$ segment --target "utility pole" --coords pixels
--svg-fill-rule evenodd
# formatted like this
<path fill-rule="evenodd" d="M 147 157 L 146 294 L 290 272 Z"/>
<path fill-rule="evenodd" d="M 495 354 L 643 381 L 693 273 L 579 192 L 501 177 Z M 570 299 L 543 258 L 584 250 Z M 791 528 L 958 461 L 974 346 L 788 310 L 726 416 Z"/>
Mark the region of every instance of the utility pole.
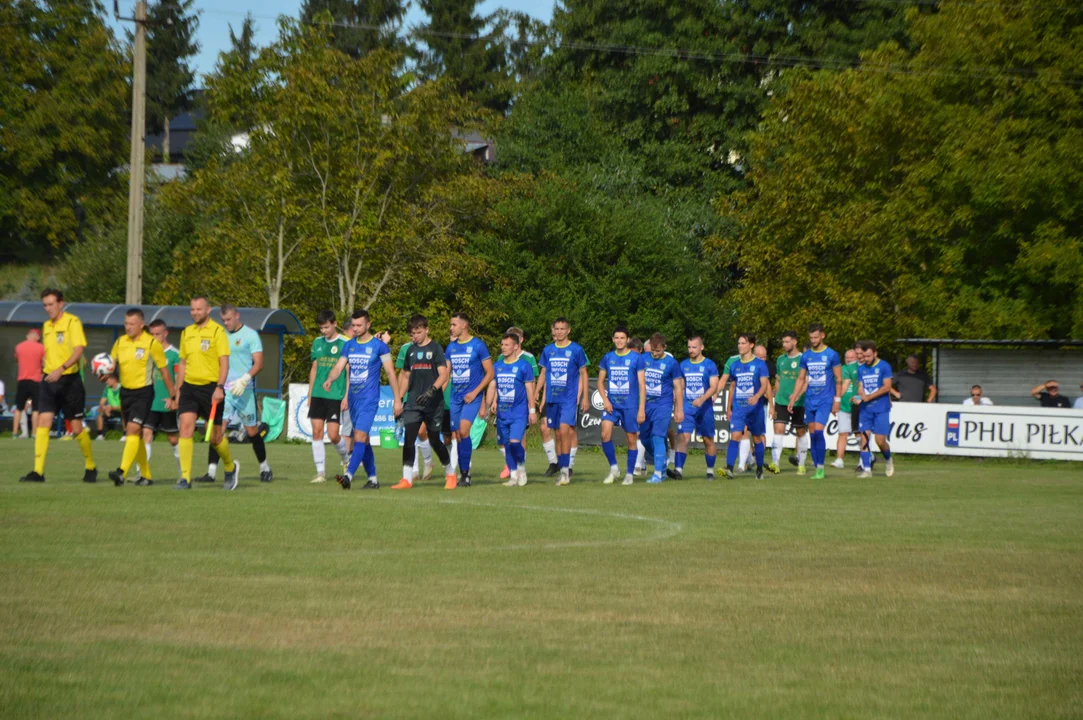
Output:
<path fill-rule="evenodd" d="M 134 21 L 132 120 L 131 122 L 130 183 L 128 218 L 128 243 L 126 293 L 127 305 L 142 305 L 144 196 L 145 172 L 145 105 L 146 83 L 146 35 L 147 5 L 146 0 L 137 0 L 134 18 L 122 18 L 119 14 L 118 0 L 114 0 L 114 12 L 117 19 Z"/>

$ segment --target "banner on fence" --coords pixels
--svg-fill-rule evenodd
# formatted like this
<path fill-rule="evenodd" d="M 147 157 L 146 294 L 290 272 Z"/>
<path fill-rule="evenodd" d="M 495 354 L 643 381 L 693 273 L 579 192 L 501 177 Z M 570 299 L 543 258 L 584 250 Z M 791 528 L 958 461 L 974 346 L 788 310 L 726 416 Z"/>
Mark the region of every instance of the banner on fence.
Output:
<path fill-rule="evenodd" d="M 287 435 L 288 439 L 311 440 L 312 431 L 311 423 L 308 417 L 308 384 L 290 384 L 288 389 L 289 405 L 288 431 Z M 381 385 L 379 408 L 376 414 L 370 434 L 371 437 L 378 438 L 381 429 L 396 429 L 396 424 L 393 414 L 393 397 L 390 387 Z"/>

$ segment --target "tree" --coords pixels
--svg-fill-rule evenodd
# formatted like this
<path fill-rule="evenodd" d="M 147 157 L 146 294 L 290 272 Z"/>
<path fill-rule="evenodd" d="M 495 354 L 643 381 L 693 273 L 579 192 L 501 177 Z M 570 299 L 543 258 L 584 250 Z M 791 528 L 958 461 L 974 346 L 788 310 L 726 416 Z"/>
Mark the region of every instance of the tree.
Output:
<path fill-rule="evenodd" d="M 256 26 L 251 11 L 245 15 L 240 34 L 235 33 L 230 23 L 229 30 L 231 47 L 228 53 L 234 56 L 238 65 L 243 72 L 251 69 L 258 51 L 254 41 Z"/>
<path fill-rule="evenodd" d="M 162 154 L 164 163 L 170 160 L 170 118 L 190 109 L 195 75 L 187 60 L 198 52 L 200 47 L 194 36 L 199 24 L 198 13 L 190 13 L 194 0 L 159 0 L 149 6 L 147 23 L 146 104 L 149 126 L 163 132 Z"/>
<path fill-rule="evenodd" d="M 301 22 L 308 24 L 323 24 L 332 47 L 356 59 L 376 49 L 383 49 L 391 52 L 402 53 L 408 51 L 407 42 L 400 34 L 407 7 L 401 0 L 303 0 L 300 15 Z"/>
<path fill-rule="evenodd" d="M 115 39 L 102 20 L 103 7 L 93 0 L 44 0 L 40 2 L 0 3 L 0 156 L 0 258 L 40 257 L 81 237 L 88 225 L 123 213 L 126 180 L 115 171 L 127 161 L 130 70 Z"/>
<path fill-rule="evenodd" d="M 1078 70 L 1083 9 L 1034 5 L 950 4 L 934 15 L 910 14 L 915 54 L 890 43 L 863 58 L 868 71 L 798 73 L 788 81 L 789 91 L 773 101 L 751 143 L 751 188 L 719 202 L 719 210 L 735 229 L 710 245 L 721 270 L 735 273 L 740 286 L 735 293 L 743 320 L 766 334 L 814 319 L 826 323 L 835 337 L 851 339 L 868 335 L 882 342 L 901 337 L 1038 338 L 1077 337 L 1083 334 L 1083 179 L 1077 159 L 1083 149 L 1083 79 Z"/>

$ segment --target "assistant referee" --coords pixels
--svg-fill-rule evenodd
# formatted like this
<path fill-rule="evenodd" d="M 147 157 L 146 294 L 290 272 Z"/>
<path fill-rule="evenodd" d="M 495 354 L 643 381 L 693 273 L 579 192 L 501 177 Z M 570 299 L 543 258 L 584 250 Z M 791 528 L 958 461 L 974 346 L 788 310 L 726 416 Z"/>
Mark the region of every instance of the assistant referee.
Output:
<path fill-rule="evenodd" d="M 182 331 L 179 346 L 180 361 L 177 373 L 178 398 L 177 403 L 180 435 L 178 443 L 182 476 L 174 488 L 186 490 L 191 488 L 192 464 L 194 451 L 193 438 L 197 419 L 201 417 L 209 421 L 212 405 L 217 404 L 213 425 L 211 443 L 224 464 L 226 472 L 224 489 L 233 490 L 237 484 L 237 465 L 234 461 L 222 426 L 224 386 L 229 366 L 229 347 L 224 328 L 209 318 L 211 306 L 206 297 L 196 296 L 190 301 L 190 314 L 194 322 Z"/>

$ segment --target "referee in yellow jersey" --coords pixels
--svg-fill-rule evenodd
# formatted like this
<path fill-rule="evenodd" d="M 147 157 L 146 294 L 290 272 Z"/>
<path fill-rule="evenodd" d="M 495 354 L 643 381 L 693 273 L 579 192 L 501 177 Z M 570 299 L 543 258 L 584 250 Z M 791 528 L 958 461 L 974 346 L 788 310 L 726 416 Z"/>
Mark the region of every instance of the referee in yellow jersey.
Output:
<path fill-rule="evenodd" d="M 196 423 L 199 416 L 209 420 L 213 406 L 218 405 L 214 415 L 211 443 L 225 466 L 225 490 L 236 489 L 238 465 L 234 462 L 222 426 L 224 386 L 228 374 L 230 350 L 225 330 L 222 326 L 210 319 L 211 306 L 206 297 L 196 296 L 191 301 L 189 310 L 194 323 L 184 329 L 180 337 L 179 350 L 180 359 L 176 380 L 178 392 L 177 406 L 180 435 L 178 443 L 181 469 L 181 478 L 174 487 L 183 490 L 191 489 L 191 475 L 194 450 L 193 439 Z"/>
<path fill-rule="evenodd" d="M 83 425 L 86 395 L 79 368 L 87 343 L 82 324 L 78 317 L 66 312 L 63 294 L 60 290 L 49 288 L 40 294 L 48 319 L 43 326 L 42 340 L 45 352 L 44 363 L 45 376 L 41 384 L 35 432 L 35 458 L 33 471 L 19 479 L 23 482 L 45 482 L 44 469 L 52 424 L 57 412 L 62 411 L 71 424 L 71 431 L 85 458 L 84 482 L 92 483 L 97 481 L 97 471 L 92 455 L 89 429 Z"/>
<path fill-rule="evenodd" d="M 117 339 L 110 353 L 115 363 L 121 386 L 120 395 L 122 416 L 125 420 L 125 444 L 120 468 L 109 473 L 109 477 L 118 488 L 125 483 L 125 476 L 134 462 L 139 462 L 142 475 L 136 484 L 145 486 L 152 485 L 150 468 L 142 436 L 143 428 L 149 417 L 154 399 L 155 366 L 159 369 L 170 398 L 165 402 L 168 410 L 174 409 L 172 397 L 176 394 L 172 379 L 164 370 L 167 365 L 164 349 L 156 338 L 146 331 L 144 313 L 138 308 L 130 308 L 125 315 L 125 334 Z"/>

